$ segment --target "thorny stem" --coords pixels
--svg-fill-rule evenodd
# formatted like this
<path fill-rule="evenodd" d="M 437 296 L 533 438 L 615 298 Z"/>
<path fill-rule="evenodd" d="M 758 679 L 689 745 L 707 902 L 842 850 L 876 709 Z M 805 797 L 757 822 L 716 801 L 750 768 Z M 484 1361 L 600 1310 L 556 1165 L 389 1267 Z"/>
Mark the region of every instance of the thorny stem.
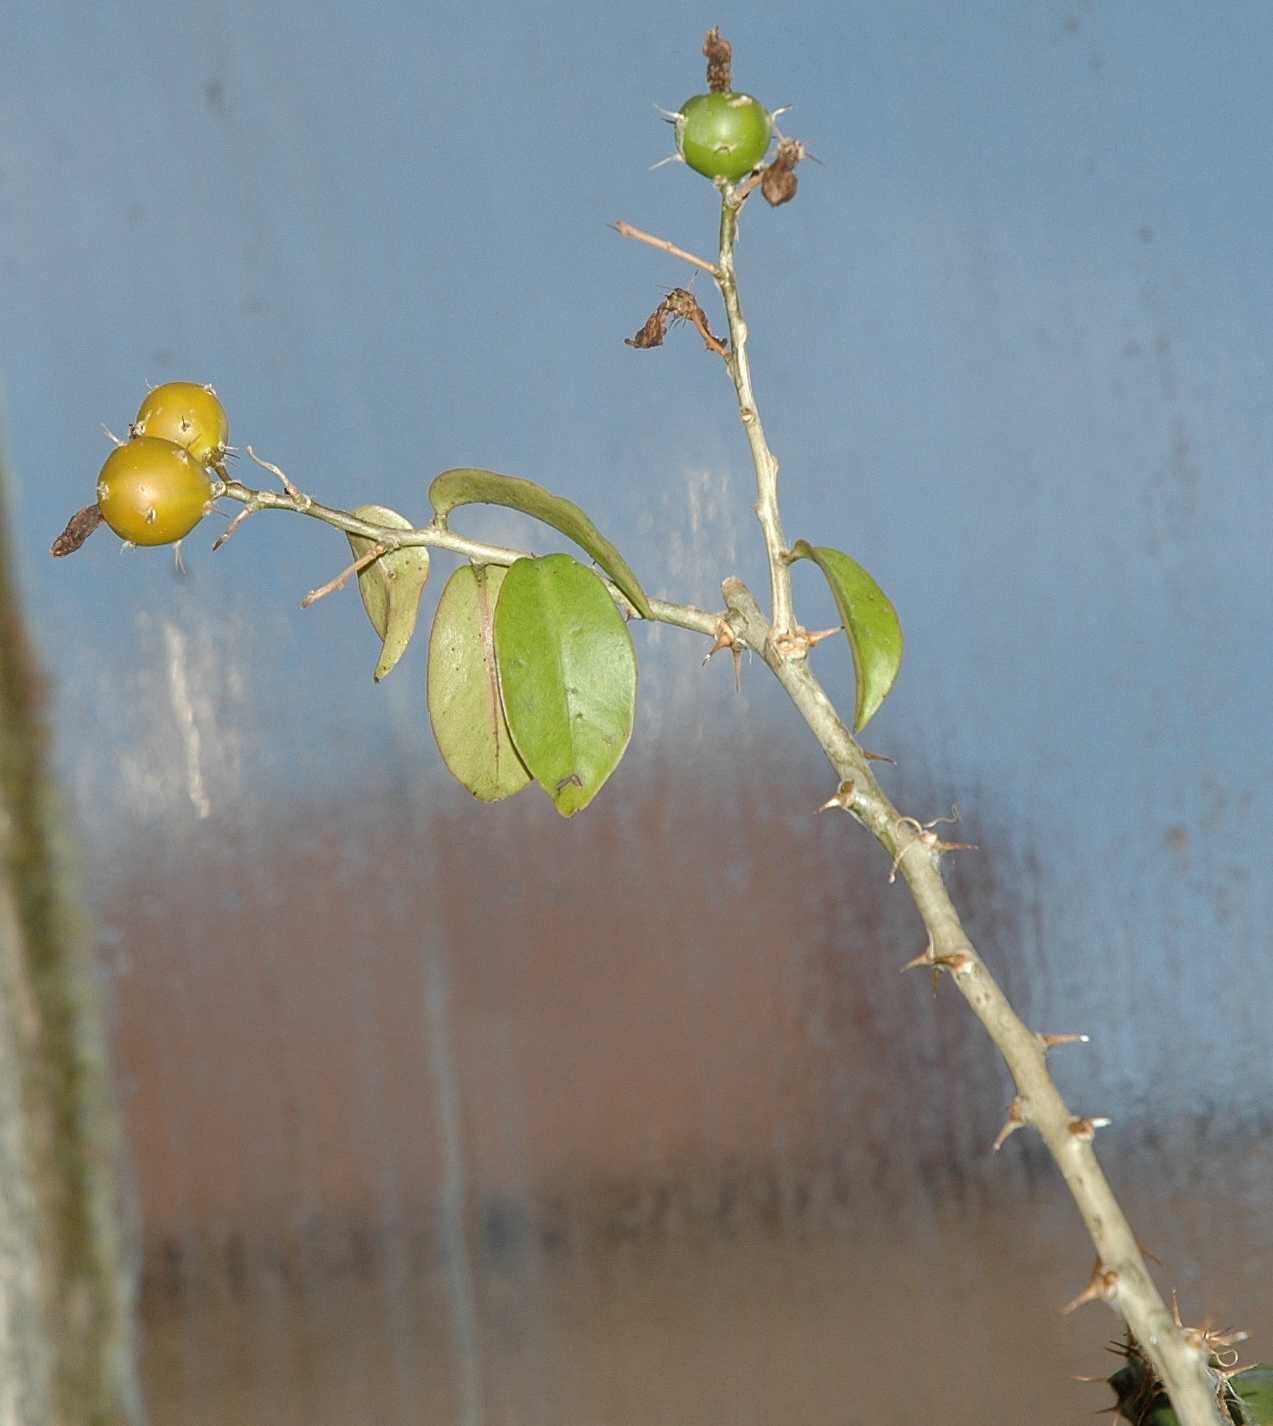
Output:
<path fill-rule="evenodd" d="M 915 821 L 902 816 L 879 786 L 868 761 L 805 660 L 786 657 L 773 644 L 773 632 L 752 595 L 739 580 L 726 580 L 723 588 L 733 632 L 764 659 L 809 725 L 840 780 L 844 807 L 873 833 L 904 877 L 930 938 L 929 952 L 917 962 L 946 969 L 1006 1061 L 1019 1093 L 1011 1114 L 1038 1129 L 1067 1184 L 1098 1253 L 1097 1295 L 1120 1311 L 1159 1372 L 1182 1426 L 1220 1426 L 1216 1395 L 1205 1371 L 1206 1354 L 1190 1342 L 1154 1286 L 1133 1232 L 1094 1153 L 1091 1141 L 1096 1121 L 1081 1119 L 1067 1106 L 1047 1068 L 1048 1040 L 1023 1024 L 965 932 L 940 874 L 941 843 L 925 837 Z"/>
<path fill-rule="evenodd" d="M 848 810 L 874 834 L 906 882 L 929 935 L 929 949 L 912 964 L 947 970 L 1005 1060 L 1019 1092 L 1008 1117 L 1012 1128 L 1029 1123 L 1039 1130 L 1070 1191 L 1099 1255 L 1091 1287 L 1075 1301 L 1103 1298 L 1120 1311 L 1160 1374 L 1182 1426 L 1222 1426 L 1216 1395 L 1206 1370 L 1207 1358 L 1172 1315 L 1151 1279 L 1135 1236 L 1091 1147 L 1095 1129 L 1109 1121 L 1079 1118 L 1067 1106 L 1046 1066 L 1050 1046 L 1068 1038 L 1036 1034 L 1022 1022 L 965 933 L 938 869 L 943 851 L 967 844 L 941 842 L 916 820 L 902 815 L 880 788 L 867 757 L 837 713 L 804 656 L 790 653 L 795 626 L 786 546 L 777 501 L 778 462 L 767 445 L 753 391 L 746 347 L 748 333 L 738 294 L 734 257 L 739 213 L 751 186 L 722 184 L 719 270 L 714 274 L 724 299 L 731 337 L 730 368 L 756 471 L 758 495 L 756 511 L 764 533 L 773 593 L 773 622 L 767 622 L 751 592 L 738 579 L 725 580 L 726 624 L 735 640 L 760 654 L 794 702 L 840 778 L 841 790 L 832 803 Z M 615 225 L 620 234 L 650 241 L 649 236 L 624 224 Z M 690 258 L 672 245 L 654 241 L 662 250 Z"/>
<path fill-rule="evenodd" d="M 790 574 L 777 497 L 779 463 L 768 446 L 753 391 L 747 346 L 748 331 L 741 307 L 736 278 L 734 251 L 742 202 L 731 184 L 722 184 L 718 282 L 724 302 L 731 337 L 730 370 L 736 390 L 740 416 L 751 448 L 757 483 L 757 501 L 755 510 L 762 528 L 769 566 L 772 598 L 772 638 L 779 642 L 795 632 Z"/>

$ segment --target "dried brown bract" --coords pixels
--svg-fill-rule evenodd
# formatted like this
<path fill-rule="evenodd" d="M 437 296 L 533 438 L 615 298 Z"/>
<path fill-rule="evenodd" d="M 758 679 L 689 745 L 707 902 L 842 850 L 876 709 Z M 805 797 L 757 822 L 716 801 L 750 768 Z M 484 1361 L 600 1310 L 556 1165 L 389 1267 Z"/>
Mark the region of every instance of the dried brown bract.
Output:
<path fill-rule="evenodd" d="M 81 509 L 72 516 L 62 533 L 56 538 L 51 547 L 51 554 L 55 557 L 62 557 L 77 551 L 103 520 L 98 505 L 94 503 Z"/>
<path fill-rule="evenodd" d="M 654 348 L 663 344 L 666 334 L 668 319 L 663 303 L 650 314 L 635 336 L 625 339 L 625 344 L 638 349 Z"/>
<path fill-rule="evenodd" d="M 713 27 L 706 35 L 703 47 L 703 53 L 708 60 L 706 78 L 709 92 L 729 92 L 732 88 L 732 45 L 720 35 L 719 27 Z"/>
<path fill-rule="evenodd" d="M 799 183 L 794 169 L 806 155 L 805 145 L 796 139 L 782 139 L 779 144 L 774 158 L 766 170 L 761 181 L 761 189 L 764 197 L 771 206 L 776 207 L 790 201 L 796 194 Z"/>
<path fill-rule="evenodd" d="M 694 326 L 710 350 L 723 357 L 727 354 L 726 345 L 711 333 L 706 317 L 694 296 L 687 288 L 673 288 L 632 338 L 625 339 L 625 344 L 640 349 L 653 348 L 663 344 L 670 324 L 675 321 L 686 321 Z"/>

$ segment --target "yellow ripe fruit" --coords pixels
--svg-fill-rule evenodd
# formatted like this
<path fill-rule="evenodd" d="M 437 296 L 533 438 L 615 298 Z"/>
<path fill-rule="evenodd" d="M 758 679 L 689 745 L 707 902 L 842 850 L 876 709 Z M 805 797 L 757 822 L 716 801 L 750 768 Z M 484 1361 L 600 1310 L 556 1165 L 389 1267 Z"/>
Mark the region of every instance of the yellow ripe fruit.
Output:
<path fill-rule="evenodd" d="M 141 435 L 112 451 L 102 468 L 97 485 L 97 503 L 104 520 L 120 538 L 138 545 L 164 545 L 181 539 L 197 525 L 210 506 L 212 483 L 207 471 L 190 452 L 172 441 Z"/>
<path fill-rule="evenodd" d="M 132 427 L 132 435 L 162 438 L 184 447 L 202 464 L 215 465 L 222 460 L 229 438 L 229 418 L 212 386 L 183 382 L 170 382 L 151 390 L 141 406 Z"/>

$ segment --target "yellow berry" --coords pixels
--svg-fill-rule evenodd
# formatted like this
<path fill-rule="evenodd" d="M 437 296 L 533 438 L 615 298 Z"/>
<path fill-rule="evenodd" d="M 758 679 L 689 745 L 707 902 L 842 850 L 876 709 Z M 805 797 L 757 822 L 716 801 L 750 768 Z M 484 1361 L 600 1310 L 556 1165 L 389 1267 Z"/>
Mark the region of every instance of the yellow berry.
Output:
<path fill-rule="evenodd" d="M 210 506 L 212 484 L 207 470 L 185 448 L 169 440 L 140 435 L 113 450 L 103 466 L 98 480 L 97 500 L 103 519 L 121 538 L 138 545 L 164 545 L 181 539 L 196 526 Z"/>
<path fill-rule="evenodd" d="M 212 386 L 183 382 L 170 382 L 151 390 L 141 406 L 132 427 L 133 435 L 162 438 L 184 447 L 202 464 L 215 465 L 222 460 L 229 438 L 229 418 Z"/>

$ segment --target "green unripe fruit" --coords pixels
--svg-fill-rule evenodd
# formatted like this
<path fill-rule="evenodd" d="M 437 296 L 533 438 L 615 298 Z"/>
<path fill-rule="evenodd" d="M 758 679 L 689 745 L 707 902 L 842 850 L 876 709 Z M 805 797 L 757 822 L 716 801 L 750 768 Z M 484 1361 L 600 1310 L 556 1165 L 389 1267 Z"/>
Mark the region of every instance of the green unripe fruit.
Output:
<path fill-rule="evenodd" d="M 694 96 L 682 106 L 676 127 L 678 151 L 690 168 L 709 178 L 739 179 L 761 163 L 769 144 L 772 132 L 772 117 L 760 102 L 748 94 L 720 92 Z"/>
<path fill-rule="evenodd" d="M 180 540 L 198 524 L 210 505 L 212 484 L 206 469 L 185 448 L 169 440 L 141 435 L 113 450 L 102 468 L 97 485 L 97 503 L 103 519 L 120 538 L 138 545 L 164 545 Z"/>
<path fill-rule="evenodd" d="M 141 406 L 132 428 L 133 435 L 156 437 L 184 446 L 201 464 L 215 465 L 223 459 L 229 436 L 229 417 L 212 386 L 183 382 L 170 382 L 151 390 Z"/>

